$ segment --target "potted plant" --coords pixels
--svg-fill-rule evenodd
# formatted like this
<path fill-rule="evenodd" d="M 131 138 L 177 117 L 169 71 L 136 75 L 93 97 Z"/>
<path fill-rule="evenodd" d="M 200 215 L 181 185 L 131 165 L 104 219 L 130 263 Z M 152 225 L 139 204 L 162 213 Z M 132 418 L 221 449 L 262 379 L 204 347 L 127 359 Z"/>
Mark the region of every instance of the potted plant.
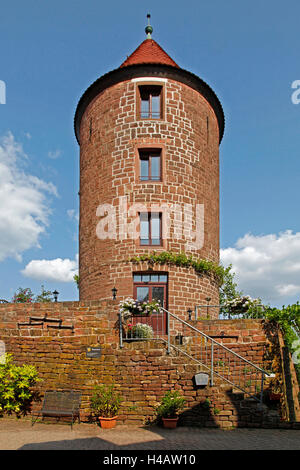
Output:
<path fill-rule="evenodd" d="M 153 338 L 154 334 L 153 329 L 150 325 L 139 323 L 135 324 L 137 325 L 133 325 L 131 330 L 132 332 L 132 337 L 135 338 L 145 339 L 149 339 Z"/>
<path fill-rule="evenodd" d="M 270 401 L 280 401 L 281 399 L 281 389 L 280 391 L 279 387 L 275 387 L 270 390 L 269 391 L 269 397 Z"/>
<path fill-rule="evenodd" d="M 129 341 L 132 340 L 147 339 L 151 339 L 154 337 L 154 333 L 153 329 L 150 325 L 142 323 L 140 323 L 134 324 L 130 323 L 125 326 L 127 327 L 123 329 L 123 335 L 124 339 Z"/>
<path fill-rule="evenodd" d="M 102 428 L 113 428 L 116 424 L 117 414 L 120 408 L 121 404 L 121 397 L 120 393 L 116 391 L 114 385 L 104 386 L 106 385 L 95 385 L 93 393 L 90 402 L 91 407 L 95 415 L 99 418 L 100 424 Z"/>
<path fill-rule="evenodd" d="M 281 400 L 282 394 L 282 385 L 280 377 L 278 377 L 275 373 L 274 377 L 272 377 L 269 385 L 268 394 L 269 400 L 277 402 Z"/>
<path fill-rule="evenodd" d="M 174 428 L 177 426 L 178 418 L 178 412 L 184 407 L 186 400 L 180 395 L 178 391 L 169 391 L 165 393 L 160 404 L 156 409 L 156 413 L 159 419 L 161 419 L 165 428 Z"/>

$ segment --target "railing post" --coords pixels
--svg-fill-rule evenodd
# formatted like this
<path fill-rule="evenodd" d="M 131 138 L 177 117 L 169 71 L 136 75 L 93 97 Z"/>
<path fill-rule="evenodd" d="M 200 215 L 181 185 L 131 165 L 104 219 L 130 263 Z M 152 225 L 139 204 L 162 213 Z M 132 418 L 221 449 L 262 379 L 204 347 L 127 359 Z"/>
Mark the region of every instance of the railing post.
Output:
<path fill-rule="evenodd" d="M 211 374 L 210 385 L 213 386 L 214 384 L 214 343 L 212 340 L 211 345 Z"/>
<path fill-rule="evenodd" d="M 119 336 L 120 348 L 123 348 L 123 339 L 122 318 L 122 314 L 123 313 L 119 312 Z"/>
<path fill-rule="evenodd" d="M 168 310 L 167 312 L 167 334 L 168 338 L 167 343 L 167 354 L 170 354 L 170 316 Z"/>
<path fill-rule="evenodd" d="M 264 380 L 264 373 L 262 373 L 261 382 L 260 400 L 260 407 L 262 404 L 263 400 L 263 396 Z"/>

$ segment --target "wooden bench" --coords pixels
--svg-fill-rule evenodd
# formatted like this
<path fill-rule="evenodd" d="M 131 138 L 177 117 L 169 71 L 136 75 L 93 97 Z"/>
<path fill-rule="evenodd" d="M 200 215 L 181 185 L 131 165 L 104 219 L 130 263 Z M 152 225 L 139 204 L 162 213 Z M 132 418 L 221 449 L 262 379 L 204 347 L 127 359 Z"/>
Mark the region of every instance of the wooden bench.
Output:
<path fill-rule="evenodd" d="M 38 418 L 38 416 L 42 415 L 42 420 L 45 416 L 66 417 L 71 417 L 71 429 L 76 416 L 80 424 L 80 411 L 81 393 L 80 391 L 66 390 L 59 391 L 53 390 L 47 390 L 45 393 L 43 403 L 41 410 L 37 413 L 37 417 L 35 421 L 32 420 L 32 426 Z"/>

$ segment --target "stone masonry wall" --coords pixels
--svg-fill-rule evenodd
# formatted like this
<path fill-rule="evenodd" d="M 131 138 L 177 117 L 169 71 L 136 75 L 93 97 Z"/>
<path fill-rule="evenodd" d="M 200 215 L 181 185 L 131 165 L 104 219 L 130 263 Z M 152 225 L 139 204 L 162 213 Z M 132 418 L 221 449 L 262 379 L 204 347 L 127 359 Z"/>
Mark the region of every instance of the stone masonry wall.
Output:
<path fill-rule="evenodd" d="M 80 257 L 80 300 L 95 300 L 101 298 L 110 298 L 114 285 L 118 290 L 118 296 L 133 296 L 132 272 L 139 269 L 128 262 L 128 258 L 151 251 L 168 251 L 194 253 L 200 258 L 205 258 L 219 263 L 219 131 L 216 117 L 212 108 L 199 93 L 185 85 L 170 79 L 161 79 L 164 90 L 164 114 L 161 120 L 141 120 L 136 116 L 137 86 L 142 82 L 127 81 L 116 84 L 105 90 L 90 103 L 82 118 L 80 134 Z M 120 200 L 129 208 L 134 204 L 143 204 L 149 211 L 152 205 L 179 205 L 183 211 L 184 204 L 190 204 L 193 212 L 190 223 L 184 222 L 185 235 L 176 237 L 172 213 L 170 232 L 162 247 L 140 247 L 138 241 L 127 237 L 125 223 L 119 210 Z M 213 304 L 218 304 L 218 287 L 215 280 L 197 276 L 192 270 L 166 266 L 154 270 L 169 272 L 169 311 L 180 314 L 195 305 L 206 303 L 205 298 L 210 297 Z M 138 148 L 162 148 L 162 182 L 140 182 L 138 172 Z M 116 239 L 99 239 L 95 229 L 105 214 L 96 216 L 98 206 L 105 203 L 112 204 L 116 211 Z M 196 230 L 196 204 L 204 205 L 204 233 L 203 246 L 195 251 L 187 247 L 188 236 Z M 135 220 L 137 214 L 130 214 L 127 221 L 128 225 Z M 145 77 L 145 82 L 151 82 L 151 78 Z M 192 297 L 187 296 L 192 290 Z"/>
<path fill-rule="evenodd" d="M 115 383 L 122 393 L 123 401 L 119 416 L 119 422 L 130 424 L 151 422 L 154 418 L 154 411 L 165 391 L 178 389 L 187 399 L 186 408 L 180 418 L 181 424 L 228 428 L 238 426 L 253 426 L 270 425 L 267 415 L 258 411 L 255 404 L 241 402 L 241 396 L 234 391 L 232 387 L 215 377 L 214 387 L 195 388 L 193 377 L 199 370 L 199 366 L 183 354 L 172 352 L 169 356 L 163 343 L 155 341 L 145 342 L 124 342 L 123 348 L 119 348 L 119 333 L 116 328 L 117 312 L 117 303 L 112 301 L 86 302 L 69 302 L 46 304 L 12 304 L 0 305 L 0 339 L 5 343 L 7 352 L 13 353 L 16 363 L 29 363 L 36 366 L 43 381 L 38 385 L 41 393 L 48 389 L 78 389 L 82 391 L 81 420 L 88 420 L 90 414 L 89 401 L 94 383 Z M 241 321 L 230 320 L 216 323 L 216 329 L 213 321 L 202 322 L 201 327 L 212 334 L 221 331 L 238 334 L 238 341 L 232 344 L 234 350 L 262 367 L 266 342 L 262 322 L 247 320 L 243 329 Z M 44 317 L 44 313 L 50 318 L 63 318 L 62 325 L 74 324 L 74 331 L 54 329 L 31 325 L 18 327 L 18 322 L 27 322 L 30 316 Z M 88 346 L 97 346 L 102 348 L 101 357 L 96 359 L 87 358 L 86 351 Z M 41 404 L 35 404 L 34 409 L 40 408 Z"/>

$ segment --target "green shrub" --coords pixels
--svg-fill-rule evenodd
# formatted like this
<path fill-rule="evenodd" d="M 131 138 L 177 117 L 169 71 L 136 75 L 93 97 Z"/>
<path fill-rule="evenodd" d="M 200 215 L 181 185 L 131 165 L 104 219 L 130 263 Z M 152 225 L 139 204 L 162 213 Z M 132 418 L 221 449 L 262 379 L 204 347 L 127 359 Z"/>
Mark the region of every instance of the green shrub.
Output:
<path fill-rule="evenodd" d="M 41 294 L 37 295 L 35 299 L 34 298 L 34 302 L 41 303 L 46 303 L 53 302 L 53 293 L 50 291 L 45 290 L 44 286 L 42 284 L 41 289 Z"/>
<path fill-rule="evenodd" d="M 205 400 L 200 403 L 200 405 L 203 409 L 208 410 L 210 409 L 211 403 L 209 399 L 207 397 Z"/>
<path fill-rule="evenodd" d="M 10 354 L 5 354 L 5 362 L 0 363 L 0 413 L 1 417 L 5 413 L 10 414 L 15 412 L 17 416 L 24 414 L 28 411 L 35 394 L 32 389 L 39 380 L 38 373 L 35 367 L 31 365 L 26 365 L 18 366 L 13 363 L 13 356 Z"/>
<path fill-rule="evenodd" d="M 90 403 L 91 408 L 96 416 L 101 417 L 111 418 L 116 416 L 120 408 L 122 399 L 121 398 L 121 394 L 115 390 L 115 386 L 113 385 L 105 386 L 107 385 L 95 385 L 94 388 L 93 394 L 91 398 Z"/>
<path fill-rule="evenodd" d="M 182 397 L 180 395 L 178 391 L 169 391 L 165 393 L 160 404 L 156 409 L 156 413 L 158 418 L 173 418 L 177 417 L 178 412 L 184 407 L 186 400 Z"/>
<path fill-rule="evenodd" d="M 20 287 L 17 292 L 16 291 L 13 297 L 12 300 L 13 303 L 32 303 L 34 295 L 30 288 L 22 288 Z"/>

